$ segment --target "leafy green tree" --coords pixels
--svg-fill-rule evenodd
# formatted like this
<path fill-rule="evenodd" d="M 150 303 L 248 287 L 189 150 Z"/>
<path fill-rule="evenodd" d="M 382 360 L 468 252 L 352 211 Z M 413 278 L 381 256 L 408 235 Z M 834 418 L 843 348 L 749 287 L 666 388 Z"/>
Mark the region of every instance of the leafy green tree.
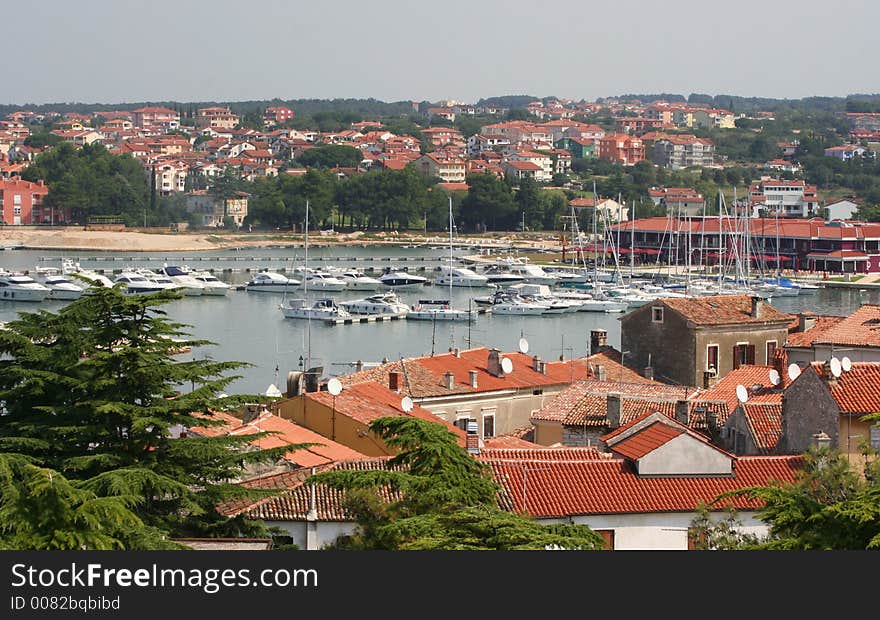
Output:
<path fill-rule="evenodd" d="M 24 145 L 29 147 L 42 148 L 56 146 L 64 140 L 60 136 L 47 132 L 39 132 L 37 133 L 33 133 L 24 139 Z"/>
<path fill-rule="evenodd" d="M 456 436 L 439 423 L 408 417 L 385 417 L 372 422 L 370 430 L 400 452 L 388 462 L 391 469 L 368 471 L 341 470 L 325 472 L 313 477 L 315 481 L 347 491 L 346 508 L 356 516 L 360 527 L 354 535 L 338 540 L 338 547 L 352 549 L 422 550 L 459 549 L 544 549 L 551 546 L 569 549 L 599 549 L 603 543 L 601 537 L 586 526 L 543 526 L 528 517 L 500 510 L 497 503 L 498 489 L 485 467 L 457 444 Z M 377 491 L 385 486 L 399 494 L 399 499 L 389 503 L 383 502 Z"/>
<path fill-rule="evenodd" d="M 304 151 L 294 159 L 304 167 L 323 168 L 348 167 L 350 168 L 357 167 L 363 159 L 362 153 L 357 149 L 353 147 L 345 145 L 331 144 L 313 147 Z"/>
<path fill-rule="evenodd" d="M 757 513 L 757 517 L 769 525 L 769 537 L 750 548 L 786 550 L 859 550 L 880 548 L 880 478 L 876 463 L 867 471 L 866 479 L 860 478 L 852 469 L 846 458 L 836 451 L 823 449 L 810 451 L 804 455 L 804 466 L 793 484 L 778 484 L 745 489 L 723 495 L 719 499 L 740 495 L 761 501 L 764 505 Z"/>
<path fill-rule="evenodd" d="M 514 200 L 518 211 L 523 214 L 527 227 L 532 230 L 543 228 L 543 205 L 541 191 L 537 182 L 532 177 L 526 177 L 520 180 L 519 187 L 514 196 Z"/>
<path fill-rule="evenodd" d="M 469 228 L 479 231 L 490 229 L 495 230 L 512 228 L 517 220 L 517 209 L 510 186 L 505 181 L 490 174 L 474 174 L 467 177 L 469 190 L 461 206 L 461 218 Z"/>
<path fill-rule="evenodd" d="M 70 481 L 56 471 L 38 466 L 22 455 L 0 453 L 0 550 L 78 550 L 82 549 L 105 550 L 124 548 L 122 540 L 126 531 L 144 531 L 144 524 L 131 509 L 144 499 L 135 495 L 115 495 L 99 496 L 85 488 L 87 484 Z M 159 540 L 154 540 L 156 546 L 161 546 Z"/>
<path fill-rule="evenodd" d="M 168 320 L 161 306 L 181 297 L 172 291 L 148 296 L 126 296 L 117 288 L 99 287 L 57 312 L 23 313 L 0 332 L 0 397 L 5 413 L 0 418 L 0 453 L 18 455 L 37 467 L 53 470 L 69 481 L 77 493 L 65 491 L 69 506 L 59 509 L 59 519 L 73 520 L 78 510 L 91 510 L 98 498 L 119 497 L 117 505 L 107 504 L 107 516 L 122 521 L 129 518 L 120 510 L 126 506 L 145 524 L 143 528 L 125 528 L 120 539 L 126 547 L 154 546 L 162 531 L 174 535 L 223 535 L 261 531 L 254 524 L 220 517 L 213 508 L 220 502 L 242 496 L 244 489 L 233 483 L 246 463 L 272 461 L 288 449 L 241 451 L 251 437 L 173 438 L 173 428 L 216 425 L 211 412 L 260 398 L 253 396 L 220 397 L 222 389 L 237 377 L 228 375 L 246 364 L 205 359 L 178 360 L 173 356 L 183 347 L 200 347 L 211 342 L 189 338 L 182 325 Z"/>

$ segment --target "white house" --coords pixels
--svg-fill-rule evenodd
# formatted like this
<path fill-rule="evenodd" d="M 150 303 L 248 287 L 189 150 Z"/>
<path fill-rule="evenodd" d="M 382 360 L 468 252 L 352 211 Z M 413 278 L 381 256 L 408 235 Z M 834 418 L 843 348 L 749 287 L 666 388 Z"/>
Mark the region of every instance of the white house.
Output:
<path fill-rule="evenodd" d="M 854 218 L 859 208 L 859 204 L 847 199 L 842 199 L 825 206 L 825 215 L 827 220 L 850 220 Z"/>

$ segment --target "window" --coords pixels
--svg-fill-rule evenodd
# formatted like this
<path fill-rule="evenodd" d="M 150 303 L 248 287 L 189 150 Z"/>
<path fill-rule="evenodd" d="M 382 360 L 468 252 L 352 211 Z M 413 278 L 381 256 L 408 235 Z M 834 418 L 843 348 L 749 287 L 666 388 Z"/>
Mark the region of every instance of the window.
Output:
<path fill-rule="evenodd" d="M 468 431 L 468 425 L 470 421 L 476 424 L 476 420 L 467 416 L 460 417 L 456 417 L 455 426 L 466 432 Z"/>
<path fill-rule="evenodd" d="M 755 363 L 755 346 L 747 343 L 739 343 L 733 347 L 733 369 L 736 369 L 743 365 L 751 365 Z"/>
<path fill-rule="evenodd" d="M 483 414 L 483 438 L 490 438 L 495 436 L 495 417 L 494 413 L 489 414 Z"/>
<path fill-rule="evenodd" d="M 771 340 L 766 342 L 766 365 L 772 365 L 775 353 L 777 346 L 777 341 Z"/>
<path fill-rule="evenodd" d="M 712 370 L 718 372 L 718 363 L 719 345 L 707 345 L 707 355 L 706 370 Z"/>
<path fill-rule="evenodd" d="M 663 323 L 663 307 L 652 307 L 652 322 L 657 323 Z"/>
<path fill-rule="evenodd" d="M 870 436 L 870 444 L 872 448 L 876 450 L 880 450 L 880 424 L 874 424 L 869 428 Z"/>

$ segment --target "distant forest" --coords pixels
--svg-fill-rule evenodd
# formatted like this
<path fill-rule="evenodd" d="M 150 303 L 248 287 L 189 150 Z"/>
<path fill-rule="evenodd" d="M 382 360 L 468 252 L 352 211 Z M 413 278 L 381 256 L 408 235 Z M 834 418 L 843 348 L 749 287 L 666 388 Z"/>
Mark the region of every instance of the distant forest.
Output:
<path fill-rule="evenodd" d="M 0 118 L 16 110 L 27 109 L 45 113 L 50 111 L 63 112 L 95 113 L 100 111 L 131 110 L 147 106 L 164 106 L 179 111 L 182 117 L 192 117 L 198 108 L 218 105 L 229 106 L 234 113 L 244 116 L 260 113 L 267 106 L 285 106 L 293 108 L 299 117 L 312 117 L 321 113 L 349 114 L 364 118 L 381 118 L 407 117 L 431 105 L 426 101 L 417 102 L 409 101 L 386 102 L 375 99 L 301 99 L 285 100 L 277 99 L 238 101 L 202 101 L 194 102 L 160 101 L 117 103 L 88 103 L 66 102 L 22 105 L 0 104 Z M 770 111 L 789 110 L 839 112 L 880 112 L 880 94 L 852 94 L 845 97 L 808 97 L 800 99 L 780 99 L 692 93 L 687 96 L 670 93 L 626 94 L 613 97 L 619 100 L 638 100 L 644 102 L 660 100 L 706 104 L 740 113 L 746 113 L 762 110 Z M 557 98 L 525 95 L 504 95 L 480 99 L 476 105 L 497 105 L 510 109 L 523 108 L 533 101 L 548 101 Z M 601 103 L 610 98 L 599 98 L 597 102 Z"/>

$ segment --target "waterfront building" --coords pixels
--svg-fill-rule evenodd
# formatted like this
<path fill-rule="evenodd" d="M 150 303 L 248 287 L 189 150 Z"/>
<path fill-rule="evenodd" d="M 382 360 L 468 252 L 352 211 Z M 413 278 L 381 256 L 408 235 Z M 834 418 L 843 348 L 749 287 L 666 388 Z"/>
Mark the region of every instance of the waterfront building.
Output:
<path fill-rule="evenodd" d="M 50 222 L 50 209 L 43 209 L 43 202 L 48 193 L 49 189 L 43 181 L 31 182 L 23 180 L 16 176 L 6 179 L 0 178 L 0 213 L 2 213 L 2 223 L 9 225 L 25 225 Z"/>

